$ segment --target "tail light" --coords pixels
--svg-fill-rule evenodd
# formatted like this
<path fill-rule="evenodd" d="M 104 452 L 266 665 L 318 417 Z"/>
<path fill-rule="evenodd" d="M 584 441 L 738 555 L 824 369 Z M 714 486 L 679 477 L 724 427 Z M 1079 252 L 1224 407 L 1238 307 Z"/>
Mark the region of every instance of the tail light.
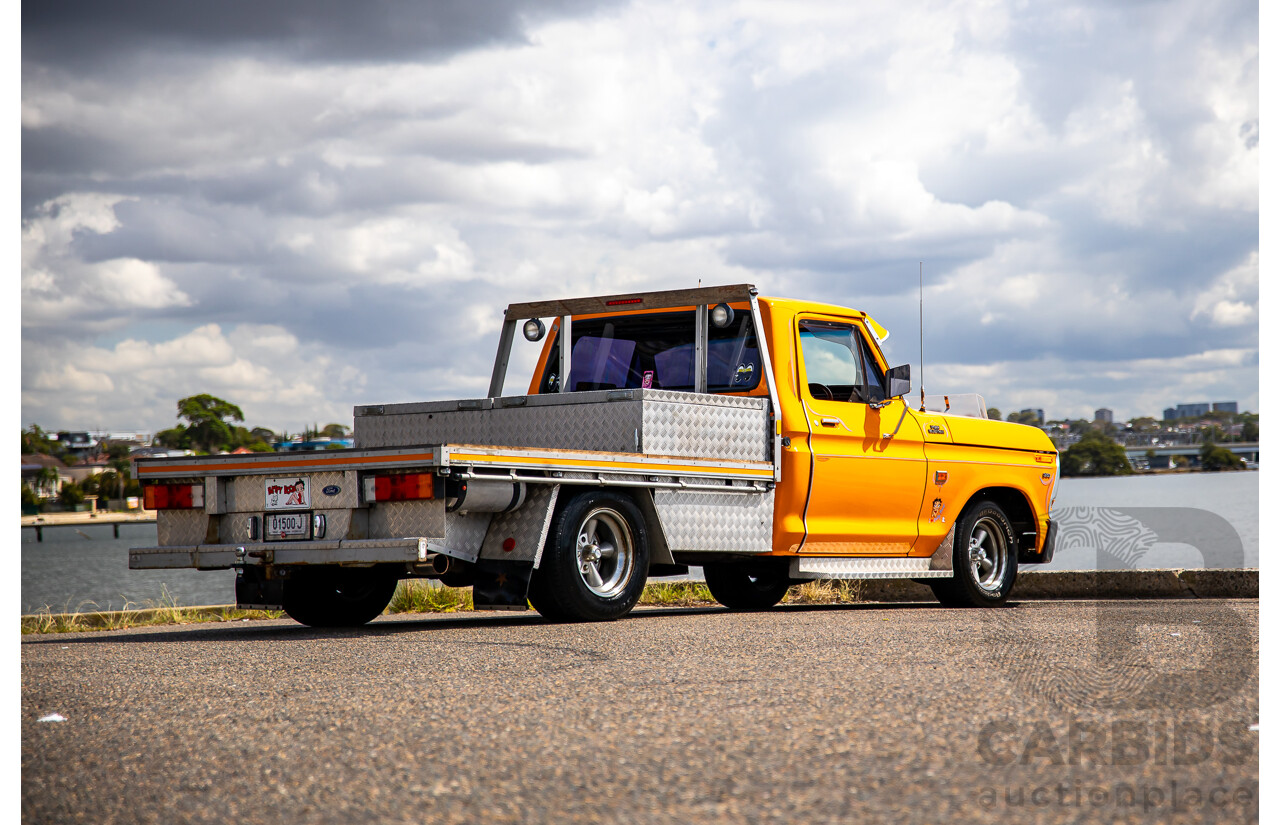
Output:
<path fill-rule="evenodd" d="M 199 509 L 204 507 L 204 484 L 160 484 L 144 486 L 144 508 L 150 510 L 173 509 Z"/>
<path fill-rule="evenodd" d="M 423 500 L 435 498 L 435 489 L 436 477 L 430 473 L 409 473 L 372 476 L 364 478 L 365 501 L 392 501 Z"/>

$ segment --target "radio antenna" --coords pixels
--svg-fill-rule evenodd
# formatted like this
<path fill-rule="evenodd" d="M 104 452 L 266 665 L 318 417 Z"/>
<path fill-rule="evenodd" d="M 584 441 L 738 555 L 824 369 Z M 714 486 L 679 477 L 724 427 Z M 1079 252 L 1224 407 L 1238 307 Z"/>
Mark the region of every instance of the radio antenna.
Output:
<path fill-rule="evenodd" d="M 919 262 L 919 309 L 920 341 L 920 412 L 925 412 L 924 366 L 923 331 L 923 262 Z"/>

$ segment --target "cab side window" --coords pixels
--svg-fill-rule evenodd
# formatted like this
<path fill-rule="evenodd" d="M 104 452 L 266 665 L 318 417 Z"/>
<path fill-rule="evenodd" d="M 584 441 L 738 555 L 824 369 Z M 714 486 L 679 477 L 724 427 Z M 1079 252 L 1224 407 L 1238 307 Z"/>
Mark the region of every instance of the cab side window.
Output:
<path fill-rule="evenodd" d="M 865 403 L 884 399 L 884 376 L 857 328 L 852 324 L 802 319 L 799 326 L 799 334 L 810 396 L 815 399 Z"/>

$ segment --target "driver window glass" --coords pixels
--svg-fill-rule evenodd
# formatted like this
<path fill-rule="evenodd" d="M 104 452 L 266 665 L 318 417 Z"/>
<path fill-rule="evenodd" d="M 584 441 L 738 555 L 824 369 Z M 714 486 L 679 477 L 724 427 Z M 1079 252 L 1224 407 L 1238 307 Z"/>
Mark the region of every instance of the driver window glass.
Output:
<path fill-rule="evenodd" d="M 826 400 L 829 392 L 832 400 L 850 400 L 856 388 L 863 383 L 862 358 L 854 329 L 851 325 L 806 320 L 800 322 L 799 330 L 801 346 L 810 393 L 814 398 Z"/>
<path fill-rule="evenodd" d="M 884 375 L 867 342 L 855 325 L 810 320 L 800 321 L 799 329 L 801 345 L 810 396 L 818 400 L 832 400 L 846 402 L 883 401 L 885 388 Z"/>

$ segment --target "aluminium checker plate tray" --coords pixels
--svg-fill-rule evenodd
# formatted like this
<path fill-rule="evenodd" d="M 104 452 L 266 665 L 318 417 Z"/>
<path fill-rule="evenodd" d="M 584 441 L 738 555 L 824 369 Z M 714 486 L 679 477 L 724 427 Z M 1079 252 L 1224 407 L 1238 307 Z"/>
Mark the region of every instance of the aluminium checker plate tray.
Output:
<path fill-rule="evenodd" d="M 546 449 L 583 450 L 665 456 L 709 458 L 736 461 L 769 461 L 772 435 L 767 398 L 702 394 L 661 390 L 630 389 L 469 400 L 357 406 L 354 411 L 356 449 L 459 443 Z"/>

